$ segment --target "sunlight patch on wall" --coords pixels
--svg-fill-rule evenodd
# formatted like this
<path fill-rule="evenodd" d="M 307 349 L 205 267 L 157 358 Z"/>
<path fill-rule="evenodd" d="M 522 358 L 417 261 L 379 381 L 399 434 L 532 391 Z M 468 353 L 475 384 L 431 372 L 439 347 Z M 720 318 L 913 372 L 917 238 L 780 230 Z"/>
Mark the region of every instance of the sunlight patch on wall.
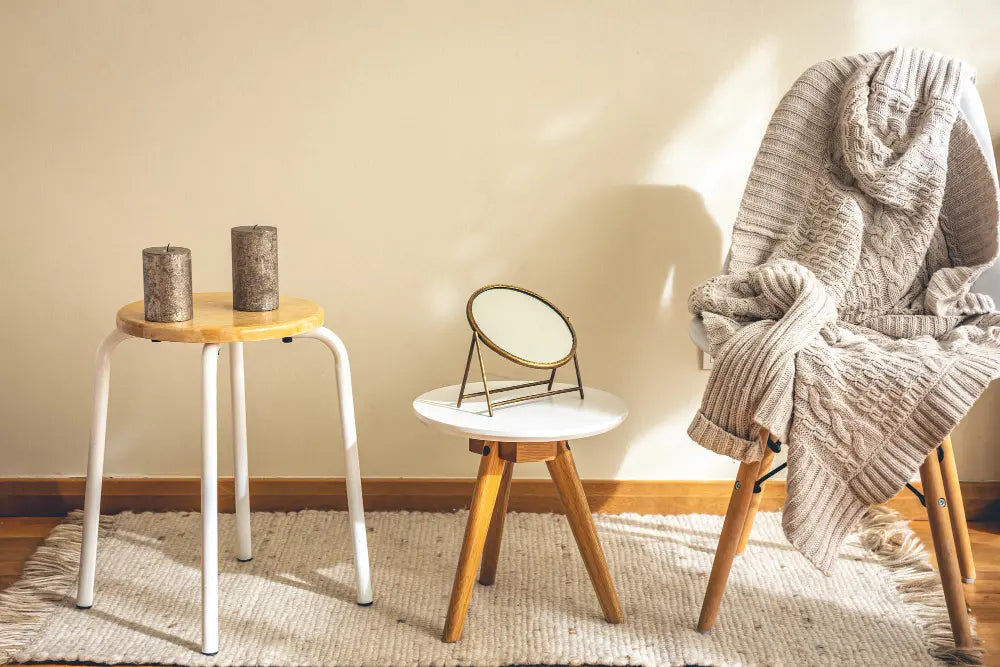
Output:
<path fill-rule="evenodd" d="M 672 302 L 674 290 L 675 265 L 671 265 L 668 270 L 661 294 L 660 301 L 660 308 L 661 312 L 666 311 L 670 306 Z"/>
<path fill-rule="evenodd" d="M 457 262 L 472 264 L 479 262 L 481 258 L 489 256 L 490 246 L 489 238 L 483 233 L 478 232 L 455 235 L 451 242 L 450 251 L 452 259 Z M 469 226 L 474 227 L 476 223 L 470 216 Z"/>
<path fill-rule="evenodd" d="M 551 117 L 538 129 L 538 140 L 543 143 L 554 143 L 573 138 L 580 135 L 603 115 L 606 105 L 604 100 L 595 100 L 595 101 L 574 110 Z"/>
<path fill-rule="evenodd" d="M 854 28 L 858 41 L 864 45 L 878 45 L 870 48 L 890 49 L 897 45 L 921 47 L 964 58 L 979 72 L 978 81 L 995 78 L 1000 68 L 1000 50 L 995 47 L 997 37 L 996 0 L 971 0 L 961 3 L 961 10 L 956 10 L 956 5 L 927 0 L 901 12 L 898 4 L 872 1 L 854 3 Z M 969 20 L 978 16 L 984 20 Z M 970 54 L 978 54 L 974 60 Z M 956 51 L 956 41 L 960 44 Z"/>
<path fill-rule="evenodd" d="M 428 307 L 427 315 L 437 322 L 446 322 L 456 319 L 456 314 L 461 312 L 468 297 L 458 286 L 448 281 L 439 280 L 428 286 L 425 292 L 424 301 Z"/>
<path fill-rule="evenodd" d="M 426 306 L 425 315 L 437 322 L 446 322 L 462 320 L 466 303 L 473 290 L 485 284 L 505 281 L 511 270 L 510 257 L 504 253 L 498 252 L 495 246 L 496 240 L 484 231 L 479 230 L 470 233 L 456 234 L 450 241 L 446 260 L 437 261 L 429 259 L 430 263 L 453 267 L 453 272 L 435 279 L 428 278 L 423 293 L 422 301 Z M 441 247 L 435 247 L 435 253 L 441 252 Z"/>
<path fill-rule="evenodd" d="M 783 91 L 782 84 L 778 79 L 778 49 L 773 39 L 760 43 L 734 63 L 731 71 L 719 80 L 704 102 L 694 108 L 653 161 L 639 183 L 655 185 L 686 185 L 698 191 L 704 198 L 707 209 L 727 240 L 751 164 L 771 114 Z"/>

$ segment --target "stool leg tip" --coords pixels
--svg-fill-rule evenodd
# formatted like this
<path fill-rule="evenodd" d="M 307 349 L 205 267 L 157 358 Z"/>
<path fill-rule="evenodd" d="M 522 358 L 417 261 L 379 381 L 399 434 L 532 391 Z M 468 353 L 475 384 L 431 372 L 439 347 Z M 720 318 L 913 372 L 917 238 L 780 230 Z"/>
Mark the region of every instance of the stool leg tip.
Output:
<path fill-rule="evenodd" d="M 696 631 L 700 634 L 703 635 L 708 636 L 712 635 L 713 631 L 712 629 L 701 629 L 699 627 Z"/>
<path fill-rule="evenodd" d="M 368 607 L 372 606 L 374 602 L 372 601 L 368 601 L 370 602 L 358 602 L 357 605 L 361 607 Z"/>
<path fill-rule="evenodd" d="M 92 608 L 93 605 L 81 605 L 77 604 L 76 607 L 77 609 L 86 610 Z"/>
<path fill-rule="evenodd" d="M 963 578 L 963 582 L 967 584 L 969 584 L 974 583 L 975 579 L 974 577 L 972 578 Z"/>

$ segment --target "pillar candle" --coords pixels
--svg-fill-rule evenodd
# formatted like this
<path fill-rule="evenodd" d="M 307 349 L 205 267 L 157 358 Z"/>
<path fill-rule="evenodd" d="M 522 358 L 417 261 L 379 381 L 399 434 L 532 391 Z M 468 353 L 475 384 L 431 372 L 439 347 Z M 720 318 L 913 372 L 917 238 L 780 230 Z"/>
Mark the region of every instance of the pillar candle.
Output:
<path fill-rule="evenodd" d="M 234 310 L 245 311 L 266 311 L 278 309 L 279 304 L 278 277 L 278 248 L 276 227 L 255 225 L 232 227 L 231 232 L 233 299 Z"/>
<path fill-rule="evenodd" d="M 168 245 L 164 247 L 153 247 L 142 250 L 145 320 L 155 322 L 177 322 L 191 320 L 193 315 L 191 268 L 191 251 L 187 248 Z"/>

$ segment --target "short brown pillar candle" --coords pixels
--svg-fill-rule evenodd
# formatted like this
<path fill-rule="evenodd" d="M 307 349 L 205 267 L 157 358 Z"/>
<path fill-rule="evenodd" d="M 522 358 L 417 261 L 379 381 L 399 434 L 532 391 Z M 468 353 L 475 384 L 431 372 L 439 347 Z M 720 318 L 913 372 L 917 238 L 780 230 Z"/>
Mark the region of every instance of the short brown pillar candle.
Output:
<path fill-rule="evenodd" d="M 276 227 L 255 225 L 232 227 L 231 232 L 232 259 L 233 304 L 234 310 L 254 312 L 276 310 L 279 305 L 278 276 L 278 248 Z"/>
<path fill-rule="evenodd" d="M 146 320 L 154 322 L 177 322 L 191 320 L 193 316 L 191 268 L 191 251 L 187 248 L 168 245 L 164 247 L 151 247 L 143 250 L 144 315 Z"/>

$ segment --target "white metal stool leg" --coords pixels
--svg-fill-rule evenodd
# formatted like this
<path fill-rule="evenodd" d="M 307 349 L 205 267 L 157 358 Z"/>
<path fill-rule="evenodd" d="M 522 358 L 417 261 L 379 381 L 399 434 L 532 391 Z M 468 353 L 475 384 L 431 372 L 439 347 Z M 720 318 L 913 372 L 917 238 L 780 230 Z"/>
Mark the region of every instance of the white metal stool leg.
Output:
<path fill-rule="evenodd" d="M 357 599 L 359 605 L 368 606 L 374 601 L 370 577 L 369 562 L 358 449 L 350 368 L 347 351 L 341 340 L 326 327 L 320 327 L 314 330 L 296 336 L 321 340 L 330 348 L 335 358 L 342 431 L 346 457 L 346 484 L 349 514 L 352 530 L 357 582 Z"/>
<path fill-rule="evenodd" d="M 115 348 L 130 336 L 116 329 L 109 334 L 98 348 L 95 375 L 91 432 L 88 459 L 83 530 L 77 598 L 77 607 L 88 608 L 93 605 L 98 531 L 100 511 L 104 456 L 110 383 L 111 357 Z"/>
<path fill-rule="evenodd" d="M 247 427 L 243 354 L 243 342 L 233 342 L 228 345 L 229 350 L 234 448 L 234 481 L 237 545 L 237 559 L 244 562 L 252 559 L 247 438 Z"/>
<path fill-rule="evenodd" d="M 213 655 L 218 652 L 218 567 L 217 456 L 217 375 L 219 343 L 204 344 L 202 355 L 202 463 L 201 484 L 202 538 L 202 654 Z"/>

